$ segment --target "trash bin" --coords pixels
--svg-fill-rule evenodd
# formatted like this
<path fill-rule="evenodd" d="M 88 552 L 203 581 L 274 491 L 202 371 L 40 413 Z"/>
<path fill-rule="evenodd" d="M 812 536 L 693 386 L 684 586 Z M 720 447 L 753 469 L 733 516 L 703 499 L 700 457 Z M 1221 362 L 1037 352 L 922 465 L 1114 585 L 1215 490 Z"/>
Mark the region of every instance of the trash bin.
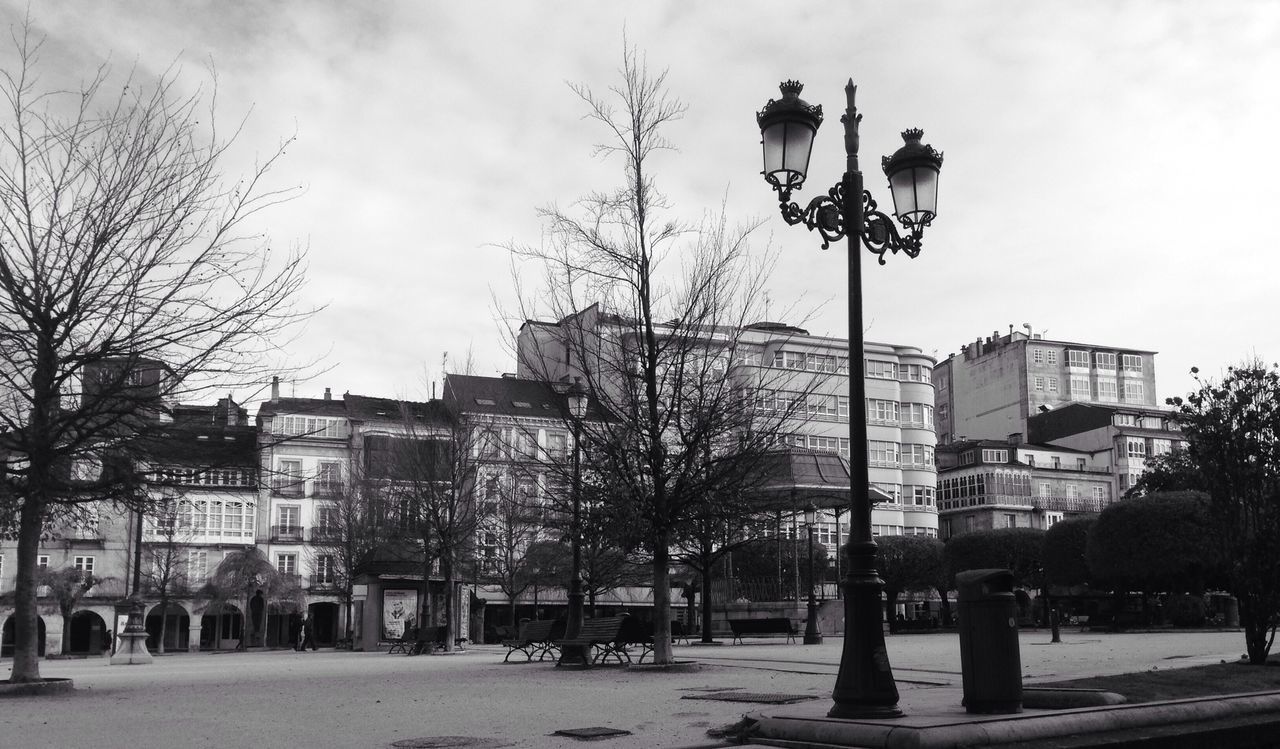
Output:
<path fill-rule="evenodd" d="M 968 713 L 1021 713 L 1022 686 L 1018 634 L 1012 572 L 1000 569 L 984 569 L 962 572 L 956 574 L 958 607 L 960 614 L 959 629 L 964 705 Z"/>

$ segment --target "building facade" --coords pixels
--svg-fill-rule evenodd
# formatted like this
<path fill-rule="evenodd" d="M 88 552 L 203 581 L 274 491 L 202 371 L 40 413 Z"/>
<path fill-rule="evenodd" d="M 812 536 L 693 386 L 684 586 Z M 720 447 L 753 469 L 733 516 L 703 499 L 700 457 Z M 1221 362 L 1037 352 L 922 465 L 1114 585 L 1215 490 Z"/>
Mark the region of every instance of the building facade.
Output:
<path fill-rule="evenodd" d="M 1083 403 L 1153 408 L 1156 404 L 1154 352 L 1143 350 L 1048 339 L 1025 323 L 1022 330 L 1011 329 L 1003 336 L 999 331 L 961 347 L 960 354 L 953 354 L 937 365 L 935 373 L 937 431 L 940 443 L 977 439 L 1004 439 L 1011 434 L 1027 435 L 1030 417 L 1072 403 Z"/>
<path fill-rule="evenodd" d="M 1099 512 L 1117 498 L 1113 486 L 1109 450 L 1091 452 L 1053 445 L 994 440 L 968 440 L 938 446 L 938 493 L 940 536 L 945 539 L 964 532 L 1015 527 L 1046 529 L 1065 517 Z"/>

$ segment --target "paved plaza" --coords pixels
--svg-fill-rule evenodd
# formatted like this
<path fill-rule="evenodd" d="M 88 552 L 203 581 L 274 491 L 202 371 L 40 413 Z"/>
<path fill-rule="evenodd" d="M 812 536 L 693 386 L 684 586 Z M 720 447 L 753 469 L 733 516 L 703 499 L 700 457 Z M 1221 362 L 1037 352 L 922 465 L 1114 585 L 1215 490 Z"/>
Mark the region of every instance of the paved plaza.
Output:
<path fill-rule="evenodd" d="M 676 747 L 714 744 L 705 730 L 731 723 L 760 705 L 687 698 L 713 690 L 810 695 L 826 700 L 834 683 L 842 640 L 830 637 L 819 647 L 750 639 L 746 645 L 676 646 L 677 657 L 699 662 L 697 669 L 679 672 L 643 669 L 600 668 L 585 672 L 557 670 L 547 663 L 502 664 L 503 647 L 477 646 L 455 655 L 410 657 L 338 651 L 183 654 L 159 657 L 149 666 L 108 666 L 105 658 L 43 661 L 44 677 L 73 677 L 78 690 L 72 695 L 4 699 L 0 703 L 0 747 L 355 747 L 382 748 L 401 740 L 423 737 L 462 736 L 490 740 L 477 746 L 555 747 L 580 745 L 580 741 L 551 735 L 555 730 L 600 726 L 628 730 L 632 734 L 592 743 L 607 747 Z M 1237 659 L 1244 648 L 1240 632 L 1096 634 L 1064 631 L 1062 644 L 1051 645 L 1043 632 L 1022 632 L 1020 646 L 1027 682 L 1189 666 Z M 958 639 L 955 634 L 895 635 L 886 638 L 905 708 L 929 702 L 958 701 L 960 678 Z M 8 677 L 9 661 L 0 662 L 0 679 Z"/>

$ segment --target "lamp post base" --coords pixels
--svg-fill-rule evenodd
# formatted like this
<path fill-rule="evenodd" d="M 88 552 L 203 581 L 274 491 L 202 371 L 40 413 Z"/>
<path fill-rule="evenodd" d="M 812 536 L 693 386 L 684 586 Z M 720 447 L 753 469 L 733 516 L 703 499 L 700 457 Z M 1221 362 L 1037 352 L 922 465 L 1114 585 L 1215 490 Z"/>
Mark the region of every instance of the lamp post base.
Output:
<path fill-rule="evenodd" d="M 149 652 L 146 642 L 148 636 L 143 622 L 144 610 L 144 604 L 140 601 L 135 599 L 132 604 L 124 631 L 118 634 L 119 646 L 109 660 L 109 665 L 145 665 L 153 662 L 153 657 Z"/>
<path fill-rule="evenodd" d="M 581 631 L 583 619 L 583 602 L 584 596 L 581 589 L 581 581 L 576 574 L 570 582 L 568 596 L 568 616 L 566 624 L 565 640 L 572 640 L 577 638 Z M 579 645 L 562 645 L 560 657 L 557 662 L 557 668 L 580 669 L 591 667 L 590 648 Z"/>
<path fill-rule="evenodd" d="M 832 695 L 834 704 L 827 716 L 838 718 L 892 718 L 904 715 L 898 706 L 899 696 L 884 641 L 881 595 L 883 584 L 874 569 L 875 543 L 856 543 L 849 544 L 850 571 L 844 582 L 846 631 L 837 682 Z"/>

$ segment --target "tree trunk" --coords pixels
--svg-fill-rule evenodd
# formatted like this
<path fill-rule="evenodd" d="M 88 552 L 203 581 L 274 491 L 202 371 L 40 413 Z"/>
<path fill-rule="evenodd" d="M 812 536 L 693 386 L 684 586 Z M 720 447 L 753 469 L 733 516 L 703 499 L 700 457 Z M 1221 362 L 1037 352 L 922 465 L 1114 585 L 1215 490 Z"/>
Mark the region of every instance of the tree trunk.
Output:
<path fill-rule="evenodd" d="M 61 639 L 60 652 L 61 655 L 68 655 L 70 651 L 71 619 L 71 615 L 67 613 L 62 613 L 62 623 L 63 627 Z"/>
<path fill-rule="evenodd" d="M 445 652 L 453 652 L 455 636 L 454 591 L 454 572 L 452 562 L 448 555 L 443 555 L 441 563 L 445 583 L 444 607 L 445 629 L 445 637 L 444 646 Z"/>
<path fill-rule="evenodd" d="M 709 558 L 705 559 L 704 571 L 701 577 L 702 598 L 701 609 L 701 643 L 713 643 L 712 624 L 712 597 L 711 592 L 712 588 L 711 573 L 714 563 Z"/>
<path fill-rule="evenodd" d="M 940 606 L 943 626 L 950 626 L 952 619 L 949 599 L 947 590 L 939 588 L 938 590 L 940 597 Z"/>
<path fill-rule="evenodd" d="M 597 616 L 596 605 L 597 607 L 597 594 L 595 589 L 591 588 L 588 593 L 589 603 L 589 608 L 592 619 Z"/>
<path fill-rule="evenodd" d="M 1271 643 L 1270 612 L 1264 612 L 1259 615 L 1254 597 L 1247 593 L 1238 596 L 1239 605 L 1240 621 L 1246 637 L 1246 651 L 1250 665 L 1266 665 Z"/>
<path fill-rule="evenodd" d="M 885 617 L 889 624 L 889 629 L 890 633 L 897 633 L 900 628 L 895 615 L 896 606 L 899 595 L 899 591 L 885 588 Z"/>
<path fill-rule="evenodd" d="M 14 655 L 10 678 L 11 683 L 41 681 L 39 666 L 38 619 L 35 578 L 40 540 L 43 528 L 43 503 L 31 496 L 27 496 L 21 507 L 17 554 L 18 558 L 14 607 Z"/>
<path fill-rule="evenodd" d="M 658 532 L 655 537 L 653 567 L 653 586 L 655 617 L 653 638 L 654 642 L 654 664 L 669 664 L 673 662 L 670 620 L 671 615 L 670 602 L 668 538 L 666 532 Z"/>
<path fill-rule="evenodd" d="M 167 632 L 167 627 L 168 597 L 167 593 L 162 592 L 159 603 L 160 607 L 160 616 L 161 622 L 157 642 L 156 652 L 162 655 L 165 651 L 165 640 Z M 145 613 L 144 615 L 144 627 L 145 625 Z"/>

